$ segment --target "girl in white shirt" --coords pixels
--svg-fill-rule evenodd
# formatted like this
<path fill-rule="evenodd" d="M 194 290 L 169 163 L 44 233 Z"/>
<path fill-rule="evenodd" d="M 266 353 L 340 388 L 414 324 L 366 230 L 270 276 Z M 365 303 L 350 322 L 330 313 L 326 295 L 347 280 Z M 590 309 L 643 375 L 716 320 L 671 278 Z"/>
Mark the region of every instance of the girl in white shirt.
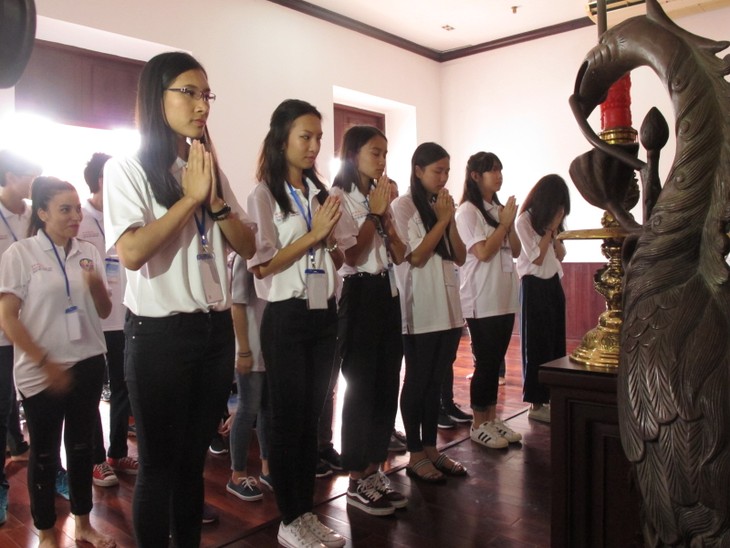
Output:
<path fill-rule="evenodd" d="M 565 298 L 560 279 L 563 273 L 561 264 L 566 252 L 564 244 L 555 237 L 563 230 L 564 217 L 570 213 L 570 199 L 568 187 L 560 176 L 553 173 L 540 179 L 527 196 L 515 225 L 523 250 L 517 260 L 517 270 L 521 280 L 521 341 L 523 368 L 523 401 L 531 403 L 530 418 L 544 422 L 550 422 L 549 389 L 538 380 L 539 365 L 566 355 L 565 332 Z"/>
<path fill-rule="evenodd" d="M 510 196 L 503 207 L 496 193 L 502 188 L 502 163 L 494 153 L 480 152 L 470 157 L 467 163 L 463 195 L 455 216 L 457 227 L 468 251 L 466 261 L 461 270 L 461 305 L 470 333 L 475 367 L 470 386 L 471 405 L 474 415 L 471 438 L 476 442 L 491 448 L 504 448 L 511 442 L 518 442 L 523 437 L 495 416 L 498 392 L 499 370 L 508 348 L 518 305 L 518 281 L 512 260 L 520 255 L 521 245 L 513 226 L 517 210 L 515 196 Z"/>
<path fill-rule="evenodd" d="M 344 468 L 351 471 L 346 503 L 373 515 L 388 515 L 407 505 L 406 497 L 389 487 L 389 482 L 379 466 L 387 457 L 391 432 L 397 409 L 400 369 L 403 355 L 400 306 L 395 278 L 394 265 L 403 263 L 405 246 L 397 232 L 389 205 L 391 201 L 391 184 L 386 174 L 387 139 L 381 131 L 371 126 L 352 126 L 344 135 L 340 153 L 341 166 L 333 184 L 332 194 L 340 198 L 342 216 L 338 225 L 339 243 L 344 252 L 345 263 L 339 271 L 345 279 L 339 304 L 338 359 L 347 384 L 342 415 L 342 461 Z"/>
<path fill-rule="evenodd" d="M 203 468 L 208 447 L 230 393 L 235 342 L 230 310 L 231 298 L 227 276 L 227 247 L 248 258 L 255 250 L 253 228 L 237 202 L 224 175 L 219 171 L 206 126 L 214 96 L 202 65 L 187 53 L 171 52 L 153 57 L 142 70 L 137 100 L 137 115 L 142 147 L 134 157 L 109 160 L 105 166 L 104 219 L 107 246 L 115 245 L 128 279 L 123 303 L 129 310 L 125 324 L 125 374 L 137 432 L 139 467 L 133 502 L 133 517 L 136 540 L 140 547 L 166 547 L 170 541 L 177 546 L 199 546 L 203 506 Z"/>
<path fill-rule="evenodd" d="M 405 427 L 410 458 L 406 473 L 413 478 L 432 483 L 443 482 L 446 475 L 464 476 L 467 472 L 463 465 L 438 452 L 436 444 L 440 389 L 446 369 L 453 366 L 464 322 L 459 300 L 458 266 L 464 264 L 466 249 L 457 231 L 454 219 L 455 208 L 454 201 L 445 187 L 450 172 L 450 158 L 445 149 L 436 143 L 425 143 L 418 146 L 412 157 L 410 191 L 393 202 L 392 207 L 400 234 L 406 235 L 406 261 L 398 269 L 398 285 L 401 297 L 402 327 L 406 371 L 401 397 L 401 411 Z"/>
<path fill-rule="evenodd" d="M 109 316 L 112 305 L 108 295 L 103 261 L 93 244 L 76 239 L 82 215 L 78 194 L 71 184 L 51 177 L 38 177 L 32 185 L 32 209 L 28 238 L 17 241 L 3 254 L 0 266 L 0 321 L 4 331 L 15 347 L 15 379 L 26 413 L 31 443 L 28 483 L 32 517 L 40 538 L 39 546 L 45 548 L 58 546 L 55 534 L 55 482 L 59 462 L 62 430 L 66 449 L 71 509 L 74 515 L 76 540 L 88 542 L 97 547 L 112 548 L 115 542 L 92 527 L 88 518 L 92 507 L 92 450 L 93 430 L 103 381 L 105 344 L 100 319 Z"/>
<path fill-rule="evenodd" d="M 247 264 L 254 275 L 257 294 L 267 302 L 261 325 L 261 341 L 269 388 L 271 417 L 269 463 L 274 492 L 282 518 L 278 535 L 279 542 L 289 547 L 325 545 L 332 547 L 345 545 L 345 539 L 322 524 L 312 512 L 316 466 L 318 461 L 317 428 L 333 368 L 337 327 L 335 295 L 337 270 L 344 259 L 333 232 L 340 217 L 339 199 L 330 195 L 316 174 L 315 161 L 320 149 L 322 135 L 321 114 L 311 104 L 298 100 L 287 100 L 280 104 L 271 116 L 270 127 L 259 158 L 258 183 L 248 198 L 248 208 L 257 225 L 256 254 Z"/>

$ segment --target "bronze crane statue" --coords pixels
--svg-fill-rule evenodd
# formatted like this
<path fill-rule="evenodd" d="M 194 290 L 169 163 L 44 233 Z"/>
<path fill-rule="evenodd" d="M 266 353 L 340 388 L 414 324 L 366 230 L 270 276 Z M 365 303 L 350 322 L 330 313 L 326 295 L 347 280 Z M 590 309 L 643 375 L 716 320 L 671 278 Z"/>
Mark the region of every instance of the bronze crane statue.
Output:
<path fill-rule="evenodd" d="M 730 546 L 730 290 L 727 260 L 730 206 L 730 85 L 725 78 L 730 72 L 730 56 L 717 57 L 729 44 L 697 36 L 680 28 L 665 15 L 656 0 L 647 0 L 647 15 L 629 19 L 604 33 L 597 46 L 590 51 L 580 69 L 571 106 L 586 137 L 603 153 L 594 158 L 613 158 L 640 171 L 644 201 L 644 223 L 635 223 L 622 204 L 626 184 L 613 187 L 611 177 L 583 178 L 581 192 L 590 202 L 612 212 L 634 239 L 626 266 L 618 389 L 619 422 L 623 447 L 635 470 L 643 501 L 643 530 L 647 546 Z M 657 146 L 663 147 L 659 112 L 652 113 L 641 132 L 641 143 L 649 149 L 646 164 L 627 151 L 601 141 L 589 128 L 586 118 L 604 98 L 609 87 L 625 73 L 639 66 L 649 66 L 665 84 L 675 111 L 676 154 L 670 171 L 661 186 L 656 169 Z M 584 160 L 584 172 L 593 174 L 600 169 Z"/>

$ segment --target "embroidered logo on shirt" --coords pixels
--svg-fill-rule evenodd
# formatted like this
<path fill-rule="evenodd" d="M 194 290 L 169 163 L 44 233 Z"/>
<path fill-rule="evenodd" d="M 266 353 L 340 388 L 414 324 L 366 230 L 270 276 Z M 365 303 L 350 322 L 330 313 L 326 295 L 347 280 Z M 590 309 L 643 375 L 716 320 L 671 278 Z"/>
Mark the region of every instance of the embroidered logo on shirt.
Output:
<path fill-rule="evenodd" d="M 80 259 L 79 264 L 82 269 L 90 272 L 94 270 L 94 264 L 93 260 L 86 258 L 82 258 L 84 259 Z"/>

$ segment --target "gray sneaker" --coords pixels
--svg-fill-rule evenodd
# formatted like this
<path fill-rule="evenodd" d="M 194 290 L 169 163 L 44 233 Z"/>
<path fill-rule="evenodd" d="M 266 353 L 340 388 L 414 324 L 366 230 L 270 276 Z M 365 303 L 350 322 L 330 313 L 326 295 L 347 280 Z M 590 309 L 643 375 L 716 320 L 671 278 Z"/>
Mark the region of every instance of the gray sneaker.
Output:
<path fill-rule="evenodd" d="M 263 494 L 261 490 L 258 486 L 257 480 L 254 477 L 250 476 L 248 477 L 242 477 L 236 482 L 229 480 L 226 486 L 226 491 L 245 501 L 255 501 L 263 499 Z"/>

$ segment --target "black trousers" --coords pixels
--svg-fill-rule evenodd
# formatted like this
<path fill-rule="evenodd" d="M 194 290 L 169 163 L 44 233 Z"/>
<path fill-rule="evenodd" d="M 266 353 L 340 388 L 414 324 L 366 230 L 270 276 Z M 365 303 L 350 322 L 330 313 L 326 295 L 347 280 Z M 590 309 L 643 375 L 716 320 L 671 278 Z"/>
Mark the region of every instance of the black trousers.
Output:
<path fill-rule="evenodd" d="M 406 371 L 400 402 L 402 416 L 406 432 L 408 452 L 422 451 L 423 446 L 436 446 L 438 412 L 441 387 L 446 371 L 452 367 L 456 356 L 462 331 L 460 327 L 448 330 L 414 335 L 403 335 L 403 341 Z"/>
<path fill-rule="evenodd" d="M 521 343 L 523 370 L 523 401 L 538 404 L 550 403 L 549 389 L 538 381 L 539 366 L 555 359 L 565 356 L 566 352 L 565 309 L 565 297 L 558 274 L 548 280 L 529 275 L 523 277 L 521 281 Z"/>
<path fill-rule="evenodd" d="M 343 406 L 342 429 L 342 457 L 344 469 L 362 471 L 371 464 L 383 462 L 387 458 L 389 442 L 397 409 L 400 370 L 403 354 L 399 297 L 391 297 L 390 283 L 387 276 L 353 276 L 345 279 L 339 307 L 338 351 L 342 373 L 347 382 Z"/>
<path fill-rule="evenodd" d="M 470 384 L 470 399 L 472 409 L 483 412 L 490 406 L 496 405 L 498 396 L 498 382 L 500 374 L 500 368 L 508 348 L 514 324 L 514 314 L 508 314 L 481 318 L 468 318 L 467 322 L 469 329 L 475 369 Z"/>
<path fill-rule="evenodd" d="M 109 405 L 110 418 L 109 422 L 110 428 L 108 453 L 104 449 L 102 425 L 101 417 L 97 416 L 94 441 L 94 463 L 98 464 L 105 461 L 106 456 L 117 459 L 128 455 L 127 436 L 128 424 L 131 407 L 129 401 L 129 396 L 124 374 L 124 358 L 125 340 L 123 330 L 104 332 L 107 348 L 106 361 L 111 394 Z"/>
<path fill-rule="evenodd" d="M 125 325 L 126 346 L 125 367 L 129 397 L 136 424 L 139 459 L 139 468 L 133 500 L 133 522 L 138 547 L 153 548 L 167 546 L 170 533 L 175 547 L 198 547 L 200 543 L 204 492 L 203 469 L 208 447 L 220 420 L 221 412 L 229 395 L 234 366 L 235 343 L 230 311 L 219 312 L 182 314 L 159 318 L 142 317 L 129 313 Z"/>
<path fill-rule="evenodd" d="M 60 460 L 60 453 L 62 430 L 66 452 L 71 510 L 74 515 L 85 515 L 90 513 L 92 508 L 92 457 L 93 429 L 104 377 L 104 355 L 98 355 L 77 363 L 70 370 L 72 380 L 70 392 L 59 395 L 46 390 L 29 397 L 22 397 L 31 443 L 31 450 L 28 471 L 28 487 L 34 524 L 38 530 L 52 528 L 56 521 L 55 498 L 55 482 Z"/>
<path fill-rule="evenodd" d="M 325 310 L 308 310 L 306 300 L 296 299 L 268 303 L 263 314 L 261 329 L 262 351 L 265 363 L 270 397 L 271 425 L 269 432 L 269 464 L 276 500 L 285 525 L 312 509 L 316 466 L 318 461 L 317 436 L 318 422 L 329 386 L 334 360 L 337 331 L 337 316 L 335 299 L 331 298 Z"/>

